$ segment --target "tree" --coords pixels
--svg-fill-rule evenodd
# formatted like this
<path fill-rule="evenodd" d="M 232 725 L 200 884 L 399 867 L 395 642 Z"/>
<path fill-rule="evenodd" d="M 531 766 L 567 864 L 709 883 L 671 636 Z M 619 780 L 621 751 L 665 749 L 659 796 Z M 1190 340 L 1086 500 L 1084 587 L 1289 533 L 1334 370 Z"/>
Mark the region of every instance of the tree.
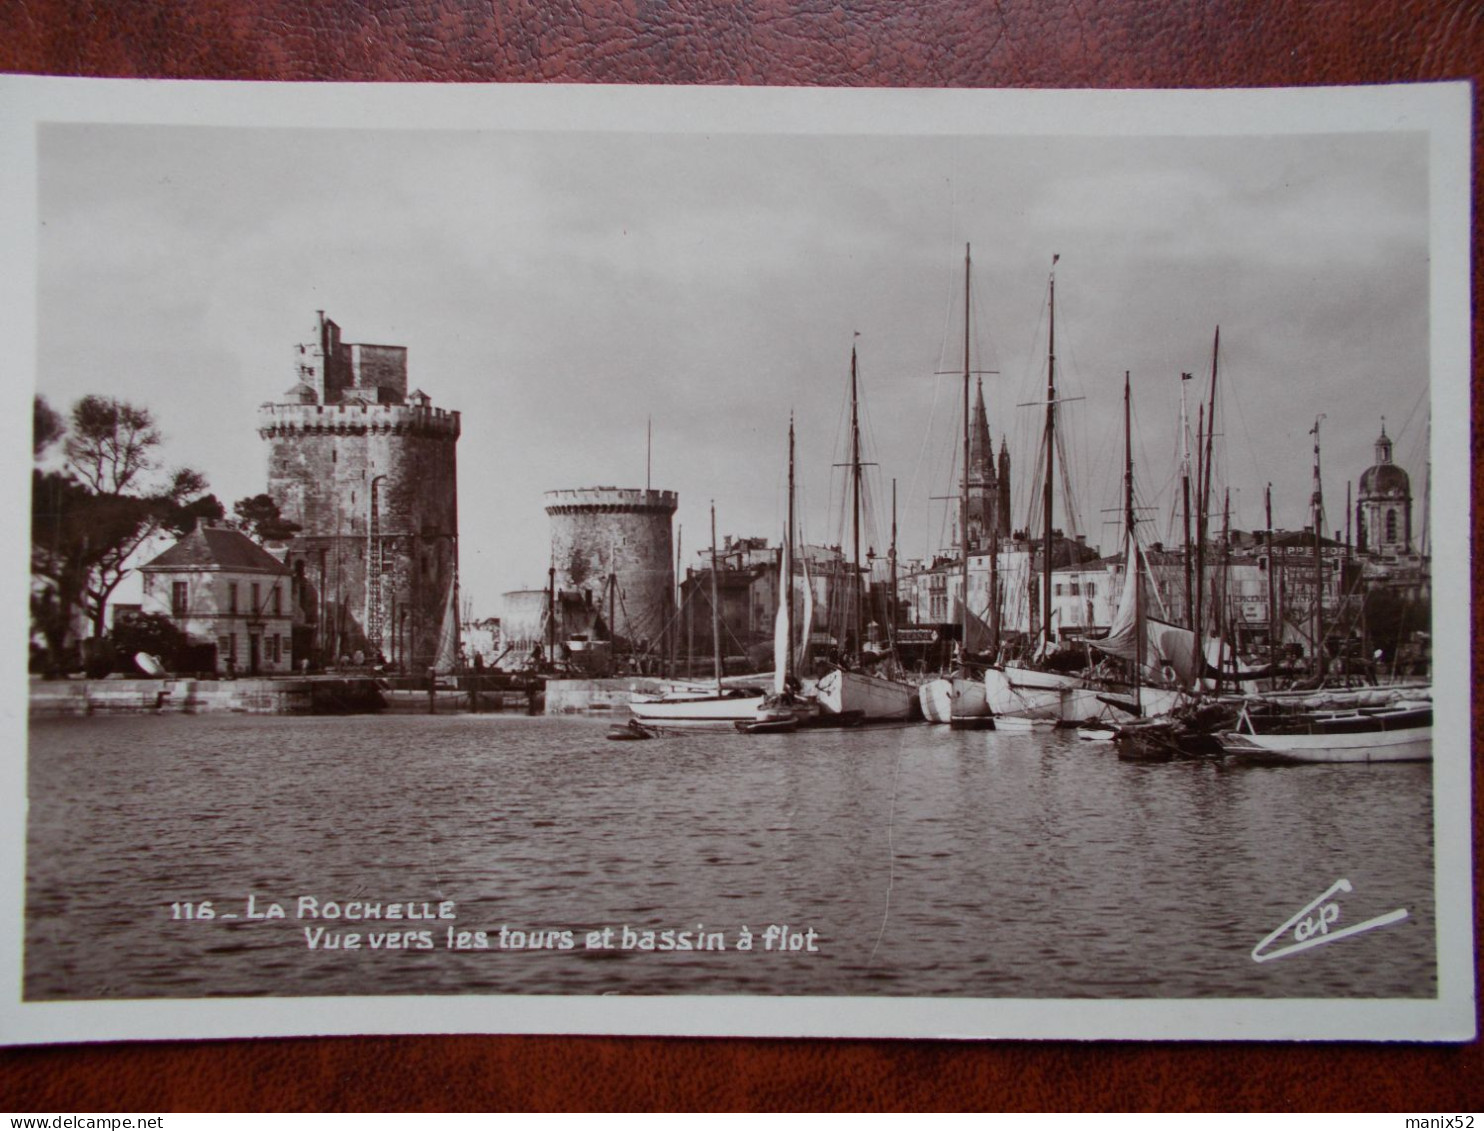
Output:
<path fill-rule="evenodd" d="M 85 523 L 78 522 L 88 492 L 63 474 L 33 470 L 32 528 L 31 554 L 33 581 L 30 605 L 34 629 L 45 638 L 52 668 L 60 667 L 66 649 L 72 614 L 80 605 L 89 567 L 90 544 Z"/>
<path fill-rule="evenodd" d="M 286 541 L 301 530 L 302 526 L 283 517 L 276 499 L 266 493 L 238 500 L 234 505 L 234 511 L 237 517 L 235 524 L 237 528 L 259 543 Z"/>
<path fill-rule="evenodd" d="M 205 478 L 190 469 L 178 469 L 161 482 L 153 477 L 161 437 L 148 410 L 110 398 L 89 395 L 74 405 L 63 448 L 67 461 L 64 470 L 33 472 L 32 570 L 43 583 L 33 602 L 33 614 L 57 661 L 63 653 L 73 610 L 81 607 L 91 622 L 94 637 L 104 636 L 107 601 L 133 567 L 133 559 L 150 538 L 164 529 L 184 534 L 201 518 L 222 517 L 221 504 L 205 492 Z M 58 417 L 38 398 L 34 413 L 33 439 L 38 454 L 57 437 Z"/>
<path fill-rule="evenodd" d="M 29 602 L 33 627 L 46 641 L 45 667 L 55 673 L 67 644 L 73 611 L 80 603 L 89 547 L 85 527 L 80 527 L 75 519 L 86 491 L 66 476 L 55 471 L 45 472 L 39 466 L 33 470 L 32 559 L 33 584 Z M 48 449 L 66 433 L 65 420 L 39 395 L 33 398 L 33 458 L 40 464 Z"/>
<path fill-rule="evenodd" d="M 178 536 L 189 534 L 202 522 L 215 523 L 224 520 L 225 510 L 215 495 L 206 492 L 206 480 L 199 473 L 182 467 L 174 472 L 167 489 L 157 505 L 161 527 Z"/>
<path fill-rule="evenodd" d="M 33 399 L 33 457 L 39 460 L 50 446 L 63 436 L 66 430 L 66 425 L 61 415 L 51 408 L 44 398 L 38 395 Z"/>
<path fill-rule="evenodd" d="M 110 398 L 88 395 L 73 407 L 70 433 L 64 445 L 69 467 L 75 476 L 95 493 L 121 495 L 155 468 L 153 451 L 162 441 L 149 410 Z"/>

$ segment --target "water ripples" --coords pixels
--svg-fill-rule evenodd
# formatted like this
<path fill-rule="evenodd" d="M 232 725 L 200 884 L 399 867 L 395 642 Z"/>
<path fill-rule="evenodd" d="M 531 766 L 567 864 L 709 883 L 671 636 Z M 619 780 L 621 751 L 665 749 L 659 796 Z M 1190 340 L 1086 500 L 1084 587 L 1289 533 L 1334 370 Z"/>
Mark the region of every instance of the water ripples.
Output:
<path fill-rule="evenodd" d="M 914 995 L 1030 997 L 1429 997 L 1435 995 L 1431 773 L 1426 765 L 1248 768 L 1198 763 L 1156 766 L 1119 764 L 1112 751 L 1056 736 L 959 732 L 927 727 L 606 743 L 601 722 L 486 716 L 288 719 L 235 717 L 90 719 L 33 724 L 30 749 L 25 988 L 28 999 L 419 993 Z M 1251 961 L 1255 944 L 1340 877 L 1351 879 L 1347 923 L 1405 906 L 1408 920 L 1271 964 Z M 456 922 L 297 920 L 299 895 L 325 900 L 457 902 Z M 585 949 L 588 931 L 724 931 L 727 950 Z M 309 950 L 305 926 L 332 934 L 430 930 L 433 949 Z M 572 932 L 572 949 L 448 950 L 446 928 L 497 937 L 508 930 Z M 249 895 L 284 906 L 284 920 L 172 920 L 171 903 L 212 899 L 218 912 L 241 912 Z M 817 931 L 817 953 L 763 951 L 763 930 Z M 757 939 L 751 952 L 734 946 L 744 923 Z"/>

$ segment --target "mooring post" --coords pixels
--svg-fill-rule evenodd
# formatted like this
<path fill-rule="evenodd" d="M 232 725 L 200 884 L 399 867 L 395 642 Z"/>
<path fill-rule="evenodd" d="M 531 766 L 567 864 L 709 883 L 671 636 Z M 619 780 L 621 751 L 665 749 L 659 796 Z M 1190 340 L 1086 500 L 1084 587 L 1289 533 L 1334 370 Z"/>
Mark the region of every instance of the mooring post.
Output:
<path fill-rule="evenodd" d="M 436 713 L 436 669 L 431 666 L 428 670 L 428 709 L 430 715 Z"/>

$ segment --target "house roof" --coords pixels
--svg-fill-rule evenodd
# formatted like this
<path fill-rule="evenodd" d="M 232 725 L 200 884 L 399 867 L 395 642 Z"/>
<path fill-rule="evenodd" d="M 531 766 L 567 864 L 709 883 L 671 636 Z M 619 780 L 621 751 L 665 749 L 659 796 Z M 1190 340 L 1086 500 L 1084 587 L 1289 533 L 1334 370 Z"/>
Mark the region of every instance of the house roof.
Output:
<path fill-rule="evenodd" d="M 210 570 L 288 575 L 290 570 L 276 558 L 239 531 L 216 527 L 199 526 L 141 568 L 145 571 Z"/>
<path fill-rule="evenodd" d="M 1312 549 L 1315 539 L 1312 530 L 1303 531 L 1280 531 L 1273 534 L 1272 543 L 1275 548 L 1293 549 L 1291 548 Z M 1321 535 L 1318 540 L 1321 547 L 1327 549 L 1340 549 L 1344 544 Z M 1258 543 L 1255 549 L 1266 549 L 1262 543 Z"/>

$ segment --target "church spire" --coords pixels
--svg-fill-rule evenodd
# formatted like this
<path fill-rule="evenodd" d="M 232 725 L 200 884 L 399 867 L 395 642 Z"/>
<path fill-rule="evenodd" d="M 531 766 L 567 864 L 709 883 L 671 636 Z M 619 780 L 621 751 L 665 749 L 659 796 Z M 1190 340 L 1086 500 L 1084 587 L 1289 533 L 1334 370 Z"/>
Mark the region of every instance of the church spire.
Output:
<path fill-rule="evenodd" d="M 977 385 L 975 401 L 971 417 L 968 476 L 969 485 L 989 486 L 994 483 L 995 477 L 994 449 L 988 425 L 981 378 Z"/>
<path fill-rule="evenodd" d="M 997 473 L 995 451 L 987 420 L 982 384 L 980 379 L 970 417 L 969 445 L 965 475 L 967 532 L 965 544 L 974 550 L 981 550 L 990 544 L 992 532 L 1001 526 L 1001 490 Z"/>

